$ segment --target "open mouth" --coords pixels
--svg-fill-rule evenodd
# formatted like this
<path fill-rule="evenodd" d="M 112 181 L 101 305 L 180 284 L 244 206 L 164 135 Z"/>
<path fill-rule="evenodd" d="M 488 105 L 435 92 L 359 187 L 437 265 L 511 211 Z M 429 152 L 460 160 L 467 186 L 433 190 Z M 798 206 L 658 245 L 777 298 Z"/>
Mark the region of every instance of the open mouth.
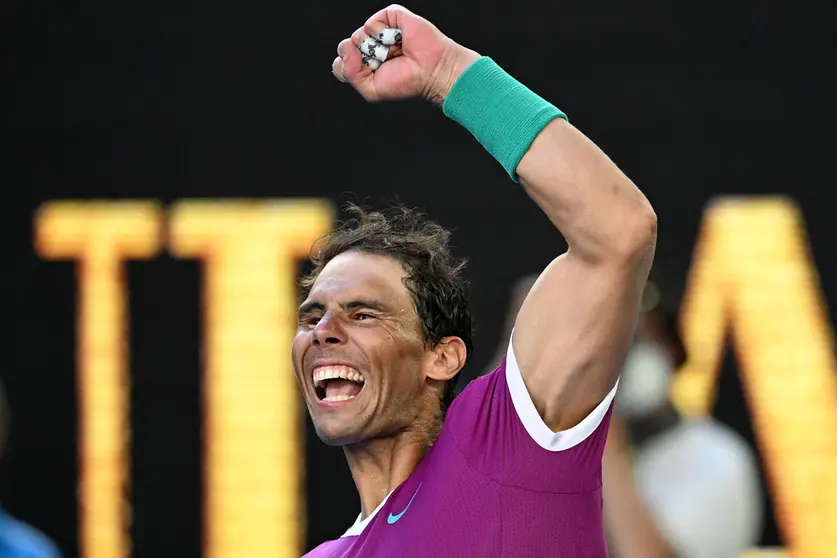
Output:
<path fill-rule="evenodd" d="M 313 372 L 313 380 L 315 392 L 318 400 L 331 403 L 351 400 L 358 396 L 364 385 L 365 379 L 358 371 L 350 367 L 342 365 L 329 365 L 315 368 Z"/>

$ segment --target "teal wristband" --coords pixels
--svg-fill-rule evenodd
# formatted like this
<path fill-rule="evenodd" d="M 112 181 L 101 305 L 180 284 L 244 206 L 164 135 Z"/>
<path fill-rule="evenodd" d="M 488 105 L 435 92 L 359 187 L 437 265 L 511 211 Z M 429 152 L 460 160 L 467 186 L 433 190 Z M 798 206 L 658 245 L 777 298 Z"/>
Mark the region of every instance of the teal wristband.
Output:
<path fill-rule="evenodd" d="M 546 125 L 556 118 L 567 119 L 566 115 L 508 74 L 489 57 L 481 57 L 472 63 L 457 80 L 443 103 L 443 113 L 467 129 L 505 169 L 514 182 L 519 183 L 516 168 L 533 141 Z"/>

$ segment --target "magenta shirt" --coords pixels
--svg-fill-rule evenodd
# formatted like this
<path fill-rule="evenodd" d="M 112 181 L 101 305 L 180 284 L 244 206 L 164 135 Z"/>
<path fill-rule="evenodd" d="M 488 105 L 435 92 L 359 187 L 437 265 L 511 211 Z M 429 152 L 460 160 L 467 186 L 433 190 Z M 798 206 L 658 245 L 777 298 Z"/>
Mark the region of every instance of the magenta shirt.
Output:
<path fill-rule="evenodd" d="M 462 557 L 607 558 L 602 512 L 601 461 L 616 387 L 585 420 L 570 430 L 554 433 L 543 423 L 527 391 L 510 345 L 506 360 L 497 370 L 472 382 L 452 403 L 439 439 L 407 480 L 394 490 L 366 520 L 356 522 L 340 539 L 323 543 L 304 558 L 428 557 L 453 556 Z"/>

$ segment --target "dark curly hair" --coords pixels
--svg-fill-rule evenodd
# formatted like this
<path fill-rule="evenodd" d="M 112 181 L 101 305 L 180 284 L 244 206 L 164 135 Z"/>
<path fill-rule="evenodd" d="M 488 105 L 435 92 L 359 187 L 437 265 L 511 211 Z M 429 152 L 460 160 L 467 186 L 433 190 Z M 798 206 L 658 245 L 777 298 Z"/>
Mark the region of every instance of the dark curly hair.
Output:
<path fill-rule="evenodd" d="M 462 275 L 467 261 L 455 259 L 451 254 L 449 246 L 450 232 L 415 210 L 399 205 L 382 212 L 369 212 L 354 204 L 349 204 L 345 209 L 352 217 L 344 221 L 313 245 L 310 258 L 315 268 L 299 282 L 307 294 L 322 270 L 333 259 L 344 252 L 357 251 L 388 256 L 401 262 L 407 271 L 405 286 L 410 293 L 420 322 L 425 340 L 429 347 L 435 347 L 444 337 L 453 336 L 461 338 L 467 349 L 466 363 L 473 351 L 472 324 L 467 293 L 467 282 Z M 454 397 L 459 373 L 445 384 L 440 403 L 441 418 L 445 415 Z"/>

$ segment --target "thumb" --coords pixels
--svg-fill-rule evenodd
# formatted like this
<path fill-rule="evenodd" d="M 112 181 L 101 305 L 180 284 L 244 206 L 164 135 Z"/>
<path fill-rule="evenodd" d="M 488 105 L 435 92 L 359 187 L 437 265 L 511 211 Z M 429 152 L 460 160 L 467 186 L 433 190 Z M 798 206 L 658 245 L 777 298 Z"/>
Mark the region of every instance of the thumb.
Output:
<path fill-rule="evenodd" d="M 338 55 L 333 64 L 333 72 L 336 78 L 343 82 L 348 83 L 363 96 L 366 100 L 374 100 L 377 96 L 374 87 L 373 72 L 371 68 L 363 64 L 361 51 L 353 44 L 352 39 L 345 39 L 338 44 Z"/>

